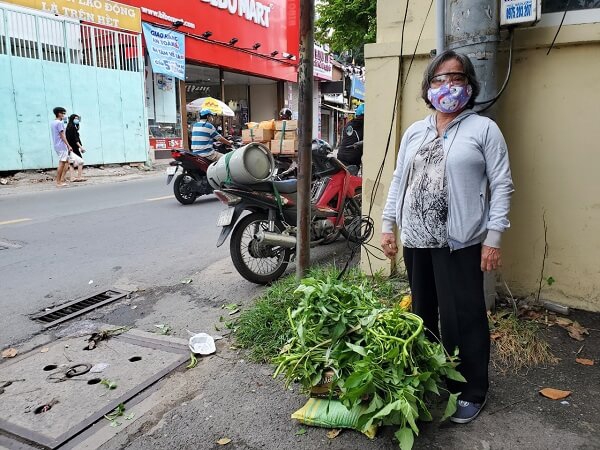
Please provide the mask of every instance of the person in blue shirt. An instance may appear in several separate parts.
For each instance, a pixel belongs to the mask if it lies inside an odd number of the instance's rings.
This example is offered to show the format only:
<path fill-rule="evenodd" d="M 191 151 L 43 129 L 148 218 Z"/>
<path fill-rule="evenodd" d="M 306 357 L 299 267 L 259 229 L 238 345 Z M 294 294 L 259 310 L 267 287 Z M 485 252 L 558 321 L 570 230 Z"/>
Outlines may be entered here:
<path fill-rule="evenodd" d="M 219 141 L 229 146 L 234 144 L 219 134 L 212 122 L 214 119 L 215 115 L 210 109 L 202 109 L 199 114 L 199 121 L 193 124 L 192 130 L 191 149 L 193 153 L 201 156 L 213 161 L 217 161 L 222 155 L 222 154 L 214 150 L 213 145 L 214 141 Z"/>

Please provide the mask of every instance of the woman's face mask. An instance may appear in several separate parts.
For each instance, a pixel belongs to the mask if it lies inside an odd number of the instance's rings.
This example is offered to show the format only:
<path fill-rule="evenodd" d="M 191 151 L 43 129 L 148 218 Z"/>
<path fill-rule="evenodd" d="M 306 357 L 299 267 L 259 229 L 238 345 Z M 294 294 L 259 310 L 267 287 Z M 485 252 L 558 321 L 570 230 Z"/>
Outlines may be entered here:
<path fill-rule="evenodd" d="M 75 125 L 79 125 L 80 121 L 79 119 L 74 119 L 73 122 Z"/>
<path fill-rule="evenodd" d="M 468 84 L 463 86 L 447 84 L 443 84 L 438 87 L 430 87 L 428 91 L 428 98 L 435 109 L 443 113 L 454 113 L 463 109 L 470 99 L 472 94 L 472 87 Z"/>

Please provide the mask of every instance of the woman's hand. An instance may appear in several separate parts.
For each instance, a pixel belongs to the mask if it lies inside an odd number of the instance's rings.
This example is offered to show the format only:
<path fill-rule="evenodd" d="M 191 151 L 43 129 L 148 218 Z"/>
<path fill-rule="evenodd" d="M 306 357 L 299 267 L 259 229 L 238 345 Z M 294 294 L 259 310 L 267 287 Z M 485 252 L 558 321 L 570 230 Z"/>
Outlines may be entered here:
<path fill-rule="evenodd" d="M 495 270 L 502 266 L 501 256 L 501 252 L 499 248 L 491 247 L 483 245 L 481 255 L 481 270 L 484 272 Z"/>
<path fill-rule="evenodd" d="M 392 260 L 396 255 L 398 251 L 398 248 L 396 244 L 396 239 L 394 233 L 382 233 L 381 246 L 386 257 Z"/>

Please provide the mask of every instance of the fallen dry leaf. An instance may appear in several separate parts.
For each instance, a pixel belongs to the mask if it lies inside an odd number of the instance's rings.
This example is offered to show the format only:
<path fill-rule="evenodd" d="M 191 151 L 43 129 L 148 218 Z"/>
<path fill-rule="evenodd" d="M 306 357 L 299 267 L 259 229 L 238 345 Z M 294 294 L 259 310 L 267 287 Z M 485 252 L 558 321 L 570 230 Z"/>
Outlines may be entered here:
<path fill-rule="evenodd" d="M 499 339 L 501 337 L 501 333 L 495 332 L 494 332 L 490 334 L 490 338 L 495 341 Z"/>
<path fill-rule="evenodd" d="M 556 320 L 556 324 L 562 327 L 567 327 L 569 326 L 574 322 L 569 319 L 561 317 L 557 317 Z"/>
<path fill-rule="evenodd" d="M 222 445 L 226 445 L 230 443 L 231 441 L 231 439 L 225 437 L 220 439 L 217 442 L 217 444 Z"/>
<path fill-rule="evenodd" d="M 575 320 L 568 328 L 569 336 L 576 340 L 581 341 L 584 339 L 584 335 L 589 335 L 589 331 L 584 327 L 577 322 Z"/>
<path fill-rule="evenodd" d="M 578 341 L 582 341 L 585 339 L 583 335 L 583 334 L 576 330 L 572 329 L 570 329 L 568 333 L 570 337 Z"/>
<path fill-rule="evenodd" d="M 565 391 L 552 388 L 545 388 L 539 391 L 539 393 L 545 397 L 554 400 L 559 400 L 563 399 L 567 397 L 571 394 L 571 391 Z"/>
<path fill-rule="evenodd" d="M 49 348 L 47 347 L 43 348 L 39 351 L 42 353 L 47 353 L 49 350 Z"/>
<path fill-rule="evenodd" d="M 595 365 L 594 364 L 594 360 L 583 358 L 576 358 L 576 362 L 582 365 L 591 366 Z"/>
<path fill-rule="evenodd" d="M 18 353 L 18 350 L 14 348 L 9 348 L 2 351 L 2 358 L 11 358 L 15 357 Z"/>
<path fill-rule="evenodd" d="M 544 316 L 543 315 L 543 314 L 537 311 L 531 310 L 530 310 L 526 312 L 525 316 L 531 320 L 537 320 Z"/>
<path fill-rule="evenodd" d="M 327 432 L 327 438 L 332 439 L 334 439 L 341 433 L 342 429 L 333 429 Z"/>

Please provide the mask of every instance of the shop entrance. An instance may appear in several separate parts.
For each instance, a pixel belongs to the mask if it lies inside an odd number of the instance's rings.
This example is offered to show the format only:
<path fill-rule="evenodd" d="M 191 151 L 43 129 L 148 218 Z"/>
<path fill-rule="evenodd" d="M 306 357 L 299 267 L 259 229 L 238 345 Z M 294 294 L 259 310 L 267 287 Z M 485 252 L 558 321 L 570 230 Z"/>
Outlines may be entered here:
<path fill-rule="evenodd" d="M 277 81 L 266 78 L 262 78 L 244 74 L 226 71 L 212 67 L 186 64 L 185 100 L 186 104 L 200 98 L 209 96 L 223 101 L 234 111 L 235 117 L 223 117 L 216 124 L 225 135 L 240 136 L 245 124 L 250 121 L 257 122 L 276 118 L 278 111 L 278 90 Z M 188 134 L 191 137 L 191 127 L 197 119 L 197 113 L 186 111 Z"/>

